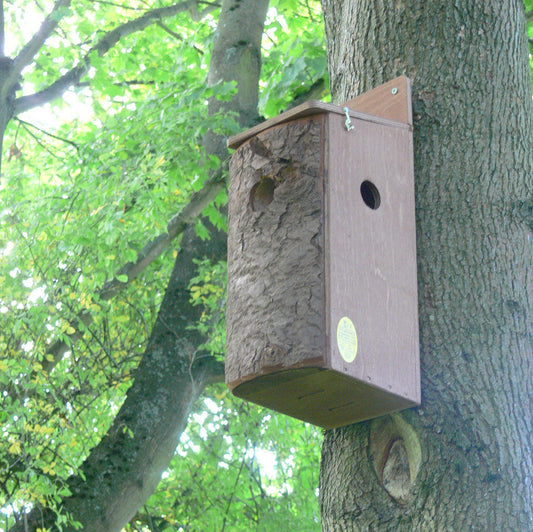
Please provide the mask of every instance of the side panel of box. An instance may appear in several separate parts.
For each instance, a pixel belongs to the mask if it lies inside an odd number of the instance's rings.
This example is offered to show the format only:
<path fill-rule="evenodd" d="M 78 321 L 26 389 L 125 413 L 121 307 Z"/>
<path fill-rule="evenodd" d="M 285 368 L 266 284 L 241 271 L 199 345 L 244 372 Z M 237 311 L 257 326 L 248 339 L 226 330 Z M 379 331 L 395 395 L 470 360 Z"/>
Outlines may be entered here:
<path fill-rule="evenodd" d="M 242 144 L 233 155 L 230 168 L 228 250 L 228 297 L 227 310 L 226 381 L 231 388 L 256 377 L 289 368 L 323 365 L 325 355 L 324 266 L 322 150 L 325 114 L 295 120 L 264 131 Z"/>
<path fill-rule="evenodd" d="M 420 383 L 419 366 L 414 187 L 412 155 L 412 134 L 408 127 L 392 127 L 360 120 L 353 120 L 354 129 L 347 131 L 341 116 L 330 115 L 328 123 L 327 196 L 326 238 L 327 242 L 328 355 L 333 369 L 416 403 L 420 403 Z"/>

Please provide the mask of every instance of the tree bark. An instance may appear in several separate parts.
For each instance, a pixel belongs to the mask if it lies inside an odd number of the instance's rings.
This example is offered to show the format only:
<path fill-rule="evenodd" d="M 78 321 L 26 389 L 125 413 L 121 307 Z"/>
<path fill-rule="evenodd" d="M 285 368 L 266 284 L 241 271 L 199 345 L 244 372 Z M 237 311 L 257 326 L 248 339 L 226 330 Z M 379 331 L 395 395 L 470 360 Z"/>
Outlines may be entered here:
<path fill-rule="evenodd" d="M 533 450 L 532 446 L 533 318 L 533 181 L 531 88 L 523 2 L 516 0 L 459 0 L 455 2 L 413 0 L 323 0 L 332 93 L 338 103 L 404 73 L 411 78 L 413 89 L 420 333 L 423 401 L 421 408 L 325 433 L 321 467 L 320 500 L 324 531 L 376 530 L 502 530 L 533 531 Z"/>
<path fill-rule="evenodd" d="M 269 0 L 244 1 L 238 0 L 225 0 L 222 4 L 218 28 L 212 51 L 208 81 L 210 86 L 223 82 L 237 81 L 237 94 L 229 103 L 211 98 L 208 105 L 208 114 L 212 116 L 219 112 L 235 113 L 240 124 L 250 127 L 258 118 L 258 86 L 261 69 L 261 41 Z M 226 139 L 211 130 L 205 136 L 204 145 L 208 154 L 223 158 L 227 157 Z"/>
<path fill-rule="evenodd" d="M 9 82 L 11 77 L 10 74 L 13 68 L 13 64 L 12 59 L 4 56 L 0 53 L 0 179 L 2 175 L 1 170 L 3 147 L 3 141 L 5 132 L 14 112 L 14 104 L 15 100 L 16 84 Z"/>

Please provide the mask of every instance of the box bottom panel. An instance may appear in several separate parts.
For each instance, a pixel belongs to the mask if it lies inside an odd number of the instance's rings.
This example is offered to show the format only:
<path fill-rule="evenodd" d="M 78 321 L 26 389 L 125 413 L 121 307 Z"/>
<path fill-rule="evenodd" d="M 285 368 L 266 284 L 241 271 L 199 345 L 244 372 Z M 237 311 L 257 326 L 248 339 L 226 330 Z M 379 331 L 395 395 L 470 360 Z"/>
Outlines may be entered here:
<path fill-rule="evenodd" d="M 260 376 L 240 384 L 233 389 L 234 395 L 296 418 L 327 429 L 338 427 L 373 418 L 417 405 L 417 403 L 329 369 L 317 368 L 301 368 L 287 370 Z"/>

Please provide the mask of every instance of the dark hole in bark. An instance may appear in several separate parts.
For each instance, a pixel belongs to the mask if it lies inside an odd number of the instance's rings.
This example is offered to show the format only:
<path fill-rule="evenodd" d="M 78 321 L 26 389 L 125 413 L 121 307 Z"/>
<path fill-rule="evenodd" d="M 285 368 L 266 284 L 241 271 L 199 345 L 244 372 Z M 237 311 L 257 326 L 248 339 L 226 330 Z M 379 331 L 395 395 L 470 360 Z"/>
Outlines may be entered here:
<path fill-rule="evenodd" d="M 250 193 L 250 199 L 252 210 L 255 211 L 263 212 L 272 201 L 275 187 L 275 183 L 273 179 L 269 177 L 263 177 L 260 181 L 253 186 Z"/>
<path fill-rule="evenodd" d="M 368 207 L 374 210 L 378 209 L 381 201 L 380 194 L 376 186 L 371 182 L 366 180 L 361 183 L 360 189 L 361 195 L 364 202 Z"/>

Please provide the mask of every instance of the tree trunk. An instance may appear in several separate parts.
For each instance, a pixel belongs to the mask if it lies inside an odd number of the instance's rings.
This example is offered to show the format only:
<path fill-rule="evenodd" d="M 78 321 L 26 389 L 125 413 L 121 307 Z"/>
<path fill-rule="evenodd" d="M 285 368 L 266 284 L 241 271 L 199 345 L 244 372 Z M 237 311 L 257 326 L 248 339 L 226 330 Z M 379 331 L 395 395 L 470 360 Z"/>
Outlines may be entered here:
<path fill-rule="evenodd" d="M 533 181 L 531 88 L 523 2 L 516 0 L 459 0 L 451 3 L 434 0 L 323 0 L 333 100 L 339 103 L 403 73 L 411 78 L 413 89 L 420 332 L 422 376 L 422 407 L 326 433 L 321 464 L 320 498 L 324 530 L 424 530 L 533 530 L 532 384 L 533 380 Z"/>
<path fill-rule="evenodd" d="M 226 0 L 222 2 L 218 28 L 212 49 L 208 81 L 210 86 L 223 82 L 237 81 L 237 94 L 230 102 L 211 98 L 208 105 L 208 114 L 211 116 L 219 112 L 227 113 L 234 112 L 241 126 L 251 127 L 258 118 L 258 88 L 261 69 L 261 41 L 269 0 Z M 210 129 L 204 139 L 204 146 L 207 154 L 225 158 L 228 154 L 225 138 Z"/>
<path fill-rule="evenodd" d="M 1 172 L 3 149 L 3 142 L 4 136 L 7 126 L 13 115 L 14 111 L 15 92 L 19 87 L 17 83 L 9 83 L 9 76 L 12 66 L 12 61 L 10 58 L 3 56 L 3 36 L 1 36 L 0 43 L 0 130 L 0 178 Z M 3 12 L 2 14 L 0 27 L 0 31 L 3 32 Z"/>

